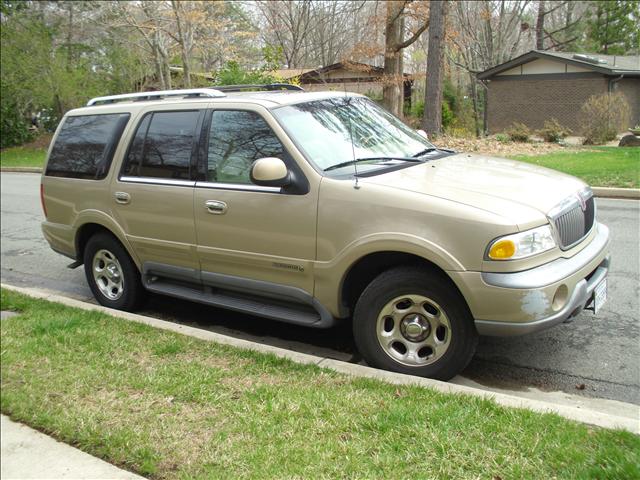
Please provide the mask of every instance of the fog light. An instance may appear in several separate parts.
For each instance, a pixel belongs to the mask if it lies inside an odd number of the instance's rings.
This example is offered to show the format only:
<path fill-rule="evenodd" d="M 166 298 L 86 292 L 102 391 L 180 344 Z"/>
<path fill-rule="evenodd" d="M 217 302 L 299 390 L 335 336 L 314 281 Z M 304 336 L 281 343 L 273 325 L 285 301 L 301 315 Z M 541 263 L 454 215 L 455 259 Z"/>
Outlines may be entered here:
<path fill-rule="evenodd" d="M 557 289 L 552 302 L 552 308 L 554 311 L 558 311 L 562 309 L 565 305 L 567 301 L 568 295 L 568 290 L 567 286 L 563 284 Z"/>

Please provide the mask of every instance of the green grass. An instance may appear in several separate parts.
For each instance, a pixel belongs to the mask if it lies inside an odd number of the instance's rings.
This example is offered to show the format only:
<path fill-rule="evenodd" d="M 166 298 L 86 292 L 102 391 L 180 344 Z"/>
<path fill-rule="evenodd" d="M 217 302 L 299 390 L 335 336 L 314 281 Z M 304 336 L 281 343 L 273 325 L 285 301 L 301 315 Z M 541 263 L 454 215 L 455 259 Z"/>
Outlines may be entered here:
<path fill-rule="evenodd" d="M 590 147 L 576 151 L 560 152 L 536 156 L 516 156 L 512 158 L 563 172 L 580 178 L 592 186 L 632 188 L 640 188 L 640 147 Z"/>
<path fill-rule="evenodd" d="M 35 299 L 2 290 L 2 308 L 22 313 L 1 322 L 1 412 L 117 465 L 156 478 L 588 478 L 640 478 L 640 438 L 627 432 L 593 428 L 552 415 L 507 408 L 476 397 L 443 394 L 419 387 L 394 386 L 372 380 L 356 379 L 313 366 L 305 366 L 271 356 L 222 346 L 108 316 Z"/>
<path fill-rule="evenodd" d="M 43 148 L 34 148 L 24 147 L 13 147 L 1 150 L 0 153 L 0 167 L 36 167 L 43 168 L 47 150 Z"/>

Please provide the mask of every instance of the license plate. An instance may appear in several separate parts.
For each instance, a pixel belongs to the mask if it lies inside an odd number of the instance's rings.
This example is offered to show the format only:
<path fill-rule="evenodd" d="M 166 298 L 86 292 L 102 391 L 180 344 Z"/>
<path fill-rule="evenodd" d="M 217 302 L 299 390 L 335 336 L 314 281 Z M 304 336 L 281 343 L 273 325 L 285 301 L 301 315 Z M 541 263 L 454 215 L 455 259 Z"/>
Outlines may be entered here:
<path fill-rule="evenodd" d="M 596 287 L 594 293 L 594 314 L 597 314 L 598 312 L 605 303 L 607 299 L 607 280 L 605 277 Z"/>

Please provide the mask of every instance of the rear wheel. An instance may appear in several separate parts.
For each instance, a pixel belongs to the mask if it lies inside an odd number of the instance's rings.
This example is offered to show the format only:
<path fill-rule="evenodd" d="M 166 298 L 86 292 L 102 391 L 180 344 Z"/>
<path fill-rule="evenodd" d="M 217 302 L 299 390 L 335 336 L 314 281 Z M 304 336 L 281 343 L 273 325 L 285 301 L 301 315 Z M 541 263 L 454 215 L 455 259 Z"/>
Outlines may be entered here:
<path fill-rule="evenodd" d="M 371 282 L 361 295 L 356 305 L 353 321 L 354 337 L 360 352 L 369 365 L 389 370 L 443 380 L 448 380 L 464 369 L 473 356 L 477 343 L 477 334 L 472 317 L 464 300 L 448 279 L 437 273 L 413 267 L 400 267 L 382 273 Z"/>
<path fill-rule="evenodd" d="M 90 238 L 86 245 L 84 253 L 84 265 L 86 277 L 94 296 L 99 303 L 105 306 L 122 310 L 134 310 L 140 303 L 144 296 L 144 288 L 141 283 L 140 275 L 134 263 L 120 242 L 111 235 L 104 233 L 98 233 Z"/>

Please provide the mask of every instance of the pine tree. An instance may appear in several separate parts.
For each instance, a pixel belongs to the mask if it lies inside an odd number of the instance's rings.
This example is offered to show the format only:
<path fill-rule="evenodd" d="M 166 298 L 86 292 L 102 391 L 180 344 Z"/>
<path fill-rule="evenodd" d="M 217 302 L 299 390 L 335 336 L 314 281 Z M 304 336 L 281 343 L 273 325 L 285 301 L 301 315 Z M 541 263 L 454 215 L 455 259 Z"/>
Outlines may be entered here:
<path fill-rule="evenodd" d="M 633 0 L 601 0 L 595 2 L 595 8 L 589 22 L 588 37 L 594 50 L 598 53 L 616 55 L 630 53 L 637 53 L 640 47 L 640 30 L 638 26 L 640 21 L 640 2 Z"/>

